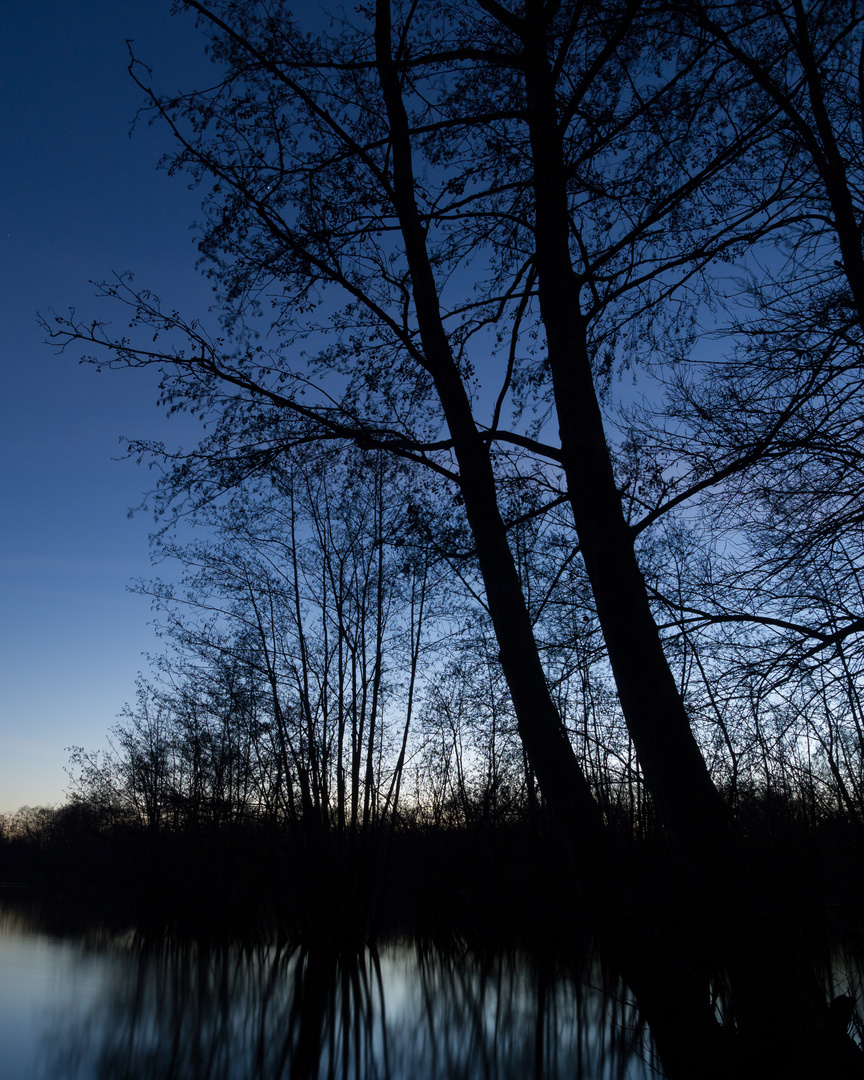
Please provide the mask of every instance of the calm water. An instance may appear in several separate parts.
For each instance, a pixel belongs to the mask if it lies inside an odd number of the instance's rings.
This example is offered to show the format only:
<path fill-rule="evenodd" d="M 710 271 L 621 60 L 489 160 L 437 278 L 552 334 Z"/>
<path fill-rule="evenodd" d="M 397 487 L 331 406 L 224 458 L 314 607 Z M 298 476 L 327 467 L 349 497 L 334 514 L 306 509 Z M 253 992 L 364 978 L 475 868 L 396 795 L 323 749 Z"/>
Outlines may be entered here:
<path fill-rule="evenodd" d="M 322 955 L 286 946 L 214 947 L 95 930 L 78 934 L 52 932 L 19 902 L 13 906 L 0 895 L 0 1079 L 5 1080 L 139 1080 L 259 1080 L 329 1078 L 344 1080 L 602 1080 L 646 1080 L 659 1075 L 651 1066 L 650 1038 L 626 994 L 603 989 L 598 967 L 577 980 L 555 966 L 515 953 L 478 955 L 463 949 L 436 949 L 397 943 L 347 956 Z"/>

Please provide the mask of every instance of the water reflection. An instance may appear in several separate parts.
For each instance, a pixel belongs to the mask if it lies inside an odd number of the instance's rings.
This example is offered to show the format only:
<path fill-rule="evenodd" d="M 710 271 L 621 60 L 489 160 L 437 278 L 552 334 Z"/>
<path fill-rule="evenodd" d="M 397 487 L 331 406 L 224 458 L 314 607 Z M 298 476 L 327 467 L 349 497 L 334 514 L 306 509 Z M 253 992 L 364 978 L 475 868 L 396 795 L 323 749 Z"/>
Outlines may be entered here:
<path fill-rule="evenodd" d="M 37 1025 L 38 1075 L 58 1080 L 157 1080 L 318 1080 L 421 1080 L 453 1077 L 468 1080 L 645 1078 L 658 1075 L 651 1066 L 650 1038 L 633 1005 L 619 987 L 604 986 L 598 965 L 589 964 L 587 977 L 577 978 L 555 961 L 513 953 L 477 953 L 463 946 L 441 947 L 404 942 L 347 954 L 288 945 L 220 946 L 136 935 L 81 938 L 51 938 L 8 916 L 0 921 L 3 948 L 37 952 L 45 969 L 45 993 Z"/>

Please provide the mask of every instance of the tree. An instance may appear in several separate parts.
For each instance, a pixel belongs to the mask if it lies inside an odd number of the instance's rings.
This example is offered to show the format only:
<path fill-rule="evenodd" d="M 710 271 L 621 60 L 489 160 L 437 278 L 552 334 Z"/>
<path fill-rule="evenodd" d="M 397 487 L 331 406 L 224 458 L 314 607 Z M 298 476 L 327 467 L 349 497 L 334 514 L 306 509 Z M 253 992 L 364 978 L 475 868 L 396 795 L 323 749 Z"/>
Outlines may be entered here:
<path fill-rule="evenodd" d="M 492 0 L 467 6 L 377 3 L 315 41 L 293 23 L 281 5 L 191 2 L 221 73 L 211 90 L 165 99 L 147 87 L 145 69 L 133 62 L 132 71 L 179 143 L 169 165 L 208 185 L 202 249 L 225 313 L 218 337 L 120 279 L 103 291 L 133 308 L 131 336 L 118 339 L 102 324 L 59 319 L 54 338 L 107 347 L 110 366 L 161 365 L 166 404 L 203 411 L 216 422 L 213 433 L 174 470 L 166 493 L 193 492 L 205 500 L 246 476 L 290 466 L 309 441 L 346 441 L 400 457 L 413 468 L 419 504 L 444 505 L 469 536 L 523 746 L 542 790 L 560 822 L 608 948 L 640 998 L 670 1073 L 694 1077 L 728 1069 L 694 945 L 642 920 L 622 877 L 613 837 L 576 756 L 550 689 L 510 537 L 514 504 L 567 506 L 622 710 L 656 808 L 675 846 L 703 933 L 716 949 L 705 962 L 728 966 L 734 979 L 741 1045 L 764 1070 L 804 1074 L 816 1060 L 844 1056 L 816 985 L 780 948 L 764 883 L 743 872 L 729 812 L 712 781 L 666 657 L 609 448 L 601 401 L 616 354 L 638 358 L 640 340 L 674 332 L 674 303 L 714 259 L 764 235 L 785 220 L 786 176 L 756 193 L 740 179 L 762 163 L 774 113 L 749 112 L 753 73 L 725 61 L 710 26 L 684 34 L 685 18 L 653 4 L 575 4 L 530 0 L 513 11 Z M 777 1065 L 779 1050 L 803 1032 L 808 1048 Z M 254 337 L 258 312 L 272 337 Z M 720 480 L 719 474 L 695 480 L 697 492 Z M 513 431 L 501 425 L 506 408 L 514 413 Z"/>
<path fill-rule="evenodd" d="M 659 432 L 656 414 L 636 421 L 640 448 L 669 485 L 642 521 L 647 524 L 682 493 L 703 491 L 701 499 L 689 501 L 690 535 L 701 550 L 677 582 L 655 579 L 670 621 L 701 652 L 715 691 L 721 683 L 745 700 L 755 692 L 766 710 L 787 711 L 788 699 L 814 703 L 831 699 L 835 719 L 819 735 L 830 760 L 838 744 L 853 742 L 860 694 L 862 609 L 860 600 L 861 352 L 862 309 L 861 190 L 861 21 L 854 5 L 792 2 L 723 7 L 704 2 L 681 6 L 696 34 L 707 34 L 748 81 L 751 108 L 769 117 L 762 168 L 747 183 L 755 200 L 766 187 L 785 186 L 772 243 L 741 253 L 743 281 L 713 287 L 728 359 L 712 357 L 702 378 L 679 378 Z M 804 738 L 814 735 L 812 718 L 796 728 Z M 833 737 L 845 726 L 846 740 Z"/>

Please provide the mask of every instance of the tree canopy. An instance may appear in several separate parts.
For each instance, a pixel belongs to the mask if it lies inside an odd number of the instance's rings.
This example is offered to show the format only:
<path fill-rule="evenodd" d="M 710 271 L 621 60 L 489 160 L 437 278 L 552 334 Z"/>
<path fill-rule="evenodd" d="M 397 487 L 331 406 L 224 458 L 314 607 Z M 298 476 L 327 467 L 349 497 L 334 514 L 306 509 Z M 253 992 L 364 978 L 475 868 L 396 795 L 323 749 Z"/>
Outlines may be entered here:
<path fill-rule="evenodd" d="M 174 140 L 164 165 L 200 186 L 202 264 L 213 282 L 217 320 L 180 314 L 124 276 L 101 287 L 131 313 L 125 336 L 106 323 L 59 317 L 49 326 L 55 342 L 96 345 L 95 362 L 111 367 L 158 366 L 165 406 L 200 413 L 208 426 L 199 446 L 181 454 L 142 441 L 134 449 L 166 462 L 161 508 L 189 499 L 201 511 L 247 486 L 327 469 L 325 454 L 390 455 L 402 462 L 393 486 L 412 530 L 399 543 L 434 553 L 468 582 L 486 614 L 527 760 L 578 864 L 599 925 L 627 924 L 631 944 L 616 957 L 643 1001 L 692 1000 L 663 1037 L 670 1073 L 710 1075 L 712 1055 L 685 1050 L 682 1026 L 716 1044 L 704 977 L 660 931 L 647 932 L 633 911 L 603 802 L 566 724 L 566 677 L 554 669 L 584 619 L 597 628 L 641 775 L 723 960 L 738 981 L 742 1037 L 764 1054 L 803 1024 L 818 1059 L 831 1027 L 802 968 L 786 962 L 769 926 L 771 902 L 741 863 L 731 811 L 715 780 L 738 782 L 740 761 L 757 741 L 765 764 L 768 724 L 797 714 L 822 743 L 849 806 L 858 795 L 860 590 L 861 339 L 864 287 L 861 241 L 862 19 L 854 3 L 564 3 L 374 3 L 312 23 L 280 2 L 179 3 L 197 18 L 215 67 L 211 86 L 165 97 L 136 56 L 129 69 L 148 99 L 143 114 L 164 123 Z M 543 536 L 525 559 L 526 526 Z M 711 773 L 716 745 L 725 764 Z"/>

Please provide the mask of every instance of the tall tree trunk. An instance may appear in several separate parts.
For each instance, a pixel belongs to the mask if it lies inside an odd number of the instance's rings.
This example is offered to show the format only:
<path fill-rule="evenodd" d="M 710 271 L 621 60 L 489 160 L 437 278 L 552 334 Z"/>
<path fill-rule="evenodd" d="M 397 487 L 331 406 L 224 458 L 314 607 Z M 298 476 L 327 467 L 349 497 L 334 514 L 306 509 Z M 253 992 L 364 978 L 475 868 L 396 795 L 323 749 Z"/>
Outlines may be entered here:
<path fill-rule="evenodd" d="M 376 46 L 378 69 L 389 119 L 394 178 L 394 198 L 411 271 L 412 287 L 427 369 L 434 380 L 459 464 L 460 486 L 499 648 L 499 657 L 512 699 L 520 736 L 538 783 L 560 826 L 570 857 L 578 866 L 586 905 L 615 960 L 638 997 L 653 1031 L 669 1074 L 691 1080 L 729 1075 L 709 1004 L 707 979 L 677 941 L 641 914 L 624 878 L 616 844 L 581 769 L 548 686 L 504 523 L 501 517 L 489 448 L 480 436 L 441 318 L 437 289 L 425 245 L 425 234 L 415 202 L 409 130 L 395 64 L 390 56 L 390 0 L 377 0 Z"/>
<path fill-rule="evenodd" d="M 553 75 L 546 57 L 545 19 L 542 11 L 525 25 L 525 68 L 529 129 L 534 165 L 535 253 L 541 314 L 545 330 L 567 488 L 577 533 L 622 708 L 648 784 L 661 817 L 675 837 L 689 849 L 704 846 L 706 834 L 727 837 L 730 823 L 725 805 L 712 782 L 664 651 L 617 488 L 594 383 L 585 321 L 581 313 L 580 288 L 570 257 L 570 230 L 564 157 L 558 125 Z"/>
<path fill-rule="evenodd" d="M 814 1068 L 827 1067 L 833 1076 L 861 1074 L 850 1043 L 833 1029 L 823 994 L 793 942 L 786 939 L 782 911 L 758 868 L 746 864 L 725 803 L 715 787 L 691 729 L 689 717 L 664 652 L 617 489 L 594 383 L 585 321 L 581 313 L 579 283 L 570 258 L 567 178 L 557 114 L 553 73 L 546 54 L 546 15 L 539 0 L 529 0 L 522 29 L 529 129 L 534 169 L 535 254 L 541 314 L 545 331 L 567 486 L 576 528 L 622 710 L 648 786 L 661 817 L 682 858 L 680 884 L 732 977 L 739 1031 L 751 1065 L 766 1075 L 815 1076 Z"/>

